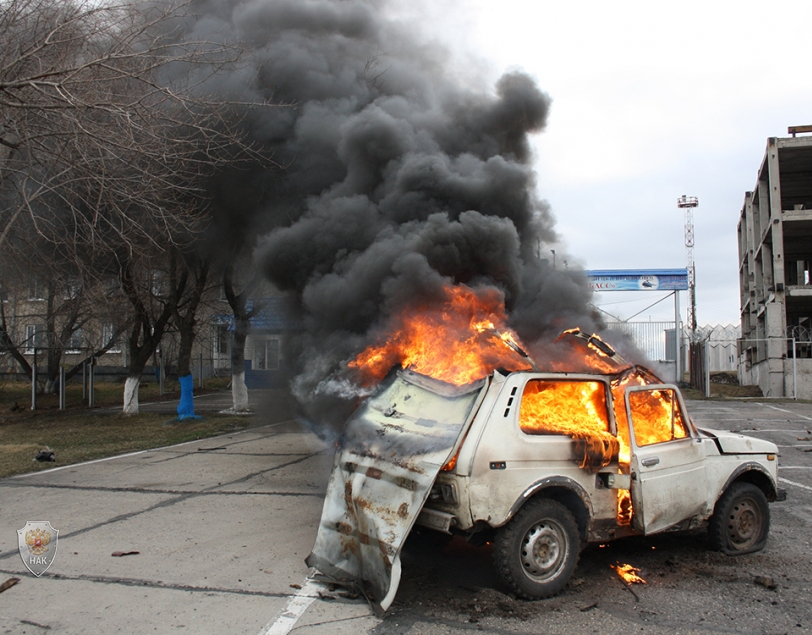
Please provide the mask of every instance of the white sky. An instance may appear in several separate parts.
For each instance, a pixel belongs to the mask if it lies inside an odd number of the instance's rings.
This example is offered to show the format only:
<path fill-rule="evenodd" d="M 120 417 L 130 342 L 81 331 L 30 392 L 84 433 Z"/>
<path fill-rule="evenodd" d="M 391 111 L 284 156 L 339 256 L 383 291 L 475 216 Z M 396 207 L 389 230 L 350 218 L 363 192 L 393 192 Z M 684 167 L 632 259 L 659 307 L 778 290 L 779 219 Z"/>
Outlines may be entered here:
<path fill-rule="evenodd" d="M 540 195 L 551 204 L 564 245 L 581 266 L 591 269 L 640 268 L 676 268 L 685 266 L 684 213 L 675 206 L 681 194 L 700 198 L 694 214 L 698 320 L 700 324 L 739 323 L 738 268 L 736 228 L 746 190 L 753 190 L 768 136 L 787 136 L 787 126 L 812 124 L 812 35 L 812 1 L 682 1 L 678 3 L 520 0 L 435 0 L 409 10 L 422 13 L 423 27 L 453 50 L 461 73 L 491 83 L 505 70 L 521 69 L 533 76 L 554 102 L 546 132 L 535 138 Z M 600 307 L 625 319 L 665 294 L 661 293 L 609 293 L 598 296 Z M 669 299 L 635 319 L 673 319 L 673 304 Z M 682 319 L 689 297 L 681 293 Z"/>

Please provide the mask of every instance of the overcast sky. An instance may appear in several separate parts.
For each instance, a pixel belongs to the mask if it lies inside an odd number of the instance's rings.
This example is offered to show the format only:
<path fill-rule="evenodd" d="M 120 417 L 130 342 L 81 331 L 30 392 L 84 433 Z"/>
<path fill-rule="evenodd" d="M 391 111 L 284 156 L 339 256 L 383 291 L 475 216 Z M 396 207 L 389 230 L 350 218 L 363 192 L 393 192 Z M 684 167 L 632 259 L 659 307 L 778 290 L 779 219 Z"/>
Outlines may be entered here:
<path fill-rule="evenodd" d="M 700 199 L 694 214 L 698 320 L 700 324 L 739 323 L 737 225 L 745 191 L 753 189 L 768 136 L 787 136 L 787 126 L 812 124 L 812 87 L 809 64 L 812 59 L 812 1 L 682 1 L 677 3 L 581 1 L 576 3 L 521 0 L 442 0 L 411 7 L 420 12 L 425 31 L 448 45 L 461 74 L 491 83 L 505 70 L 522 69 L 534 77 L 553 102 L 547 130 L 535 139 L 540 195 L 551 203 L 564 244 L 578 265 L 590 269 L 685 267 L 684 214 L 675 204 L 682 193 Z M 653 292 L 630 294 L 608 293 L 597 297 L 602 308 L 625 319 L 666 294 Z M 673 317 L 670 299 L 635 319 Z M 681 300 L 683 320 L 688 299 L 684 291 Z"/>

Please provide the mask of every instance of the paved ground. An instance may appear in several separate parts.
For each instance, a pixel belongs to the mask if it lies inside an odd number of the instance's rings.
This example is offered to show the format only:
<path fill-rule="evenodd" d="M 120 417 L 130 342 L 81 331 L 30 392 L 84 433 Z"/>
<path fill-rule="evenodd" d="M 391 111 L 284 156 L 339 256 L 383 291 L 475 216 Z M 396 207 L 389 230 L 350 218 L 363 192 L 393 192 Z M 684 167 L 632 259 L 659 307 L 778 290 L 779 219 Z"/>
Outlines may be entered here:
<path fill-rule="evenodd" d="M 474 548 L 458 538 L 439 550 L 413 541 L 404 552 L 404 577 L 396 602 L 383 621 L 373 617 L 364 602 L 339 596 L 342 591 L 308 586 L 300 591 L 290 585 L 304 585 L 308 574 L 303 560 L 313 544 L 331 460 L 331 446 L 284 417 L 287 407 L 255 393 L 257 412 L 270 423 L 241 433 L 0 481 L 0 582 L 14 575 L 21 583 L 0 594 L 0 633 L 263 633 L 339 634 L 508 633 L 753 633 L 812 633 L 812 414 L 812 404 L 780 403 L 693 402 L 688 405 L 697 423 L 770 439 L 781 446 L 780 476 L 790 495 L 788 502 L 772 505 L 773 529 L 765 552 L 733 559 L 707 551 L 703 533 L 624 540 L 584 552 L 574 578 L 559 597 L 535 603 L 519 602 L 500 592 L 491 568 L 489 547 Z M 16 546 L 16 531 L 28 520 L 48 520 L 60 533 L 58 553 L 52 568 L 38 579 L 23 568 Z M 620 561 L 640 566 L 649 584 L 628 590 L 608 567 Z M 228 394 L 195 400 L 198 412 L 229 406 Z M 754 583 L 757 575 L 774 580 L 775 589 Z M 140 551 L 138 555 L 111 557 L 113 551 Z"/>

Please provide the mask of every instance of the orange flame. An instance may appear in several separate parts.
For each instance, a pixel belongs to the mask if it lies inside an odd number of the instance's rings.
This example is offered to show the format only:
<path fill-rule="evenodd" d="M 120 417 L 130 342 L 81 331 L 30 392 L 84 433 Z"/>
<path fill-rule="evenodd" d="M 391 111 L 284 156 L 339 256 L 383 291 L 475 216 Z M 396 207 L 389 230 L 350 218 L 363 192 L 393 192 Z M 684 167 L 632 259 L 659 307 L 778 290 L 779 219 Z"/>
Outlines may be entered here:
<path fill-rule="evenodd" d="M 622 580 L 627 584 L 646 584 L 646 582 L 643 578 L 639 576 L 640 570 L 632 565 L 626 564 L 622 565 L 618 564 L 619 565 L 610 565 L 611 568 L 615 570 Z"/>
<path fill-rule="evenodd" d="M 502 294 L 494 289 L 477 290 L 461 285 L 444 287 L 444 301 L 435 305 L 418 305 L 410 307 L 391 319 L 385 340 L 368 348 L 347 365 L 358 371 L 364 384 L 373 384 L 383 379 L 392 367 L 399 365 L 419 373 L 457 385 L 463 385 L 487 376 L 497 368 L 504 368 L 511 371 L 528 369 L 530 365 L 515 349 L 519 347 L 516 336 L 506 328 L 507 318 Z"/>
<path fill-rule="evenodd" d="M 573 438 L 578 446 L 576 452 L 581 458 L 581 467 L 590 470 L 608 465 L 618 453 L 618 441 L 609 431 L 609 422 L 606 410 L 605 384 L 597 381 L 559 381 L 531 380 L 525 387 L 521 403 L 519 420 L 520 430 L 530 434 L 565 434 Z"/>
<path fill-rule="evenodd" d="M 631 494 L 629 490 L 618 489 L 617 492 L 617 520 L 619 525 L 623 526 L 627 526 L 631 524 L 633 509 Z"/>

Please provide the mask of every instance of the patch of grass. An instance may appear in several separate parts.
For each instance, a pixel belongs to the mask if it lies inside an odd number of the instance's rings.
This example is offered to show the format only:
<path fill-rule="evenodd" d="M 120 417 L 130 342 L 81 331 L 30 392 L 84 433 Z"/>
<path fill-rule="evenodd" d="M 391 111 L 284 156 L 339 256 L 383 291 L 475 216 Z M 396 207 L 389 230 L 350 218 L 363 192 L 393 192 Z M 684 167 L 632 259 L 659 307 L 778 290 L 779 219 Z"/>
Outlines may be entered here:
<path fill-rule="evenodd" d="M 16 474 L 36 471 L 139 450 L 164 446 L 245 429 L 254 424 L 255 417 L 232 417 L 224 415 L 208 415 L 204 418 L 179 422 L 175 421 L 168 414 L 142 414 L 130 416 L 119 414 L 103 414 L 85 411 L 15 412 L 4 411 L 0 416 L 0 478 Z M 33 460 L 37 452 L 47 446 L 55 453 L 56 462 L 37 462 Z"/>
<path fill-rule="evenodd" d="M 17 404 L 17 409 L 29 410 L 31 406 L 31 387 L 29 381 L 8 381 L 0 383 L 0 410 L 7 410 Z M 179 381 L 167 378 L 164 383 L 164 391 L 161 395 L 159 384 L 153 381 L 142 381 L 139 387 L 139 402 L 144 403 L 167 400 L 178 399 L 180 395 Z M 103 407 L 123 405 L 124 382 L 106 382 L 96 381 L 94 391 L 94 404 Z M 83 391 L 81 380 L 72 380 L 66 387 L 66 404 L 68 409 L 85 407 L 86 402 L 83 398 Z M 194 388 L 195 396 L 225 389 L 231 381 L 231 377 L 215 377 L 204 380 L 204 388 L 200 388 L 196 379 Z M 58 409 L 59 399 L 57 394 L 37 394 L 37 410 Z"/>
<path fill-rule="evenodd" d="M 752 398 L 756 399 L 764 397 L 763 396 L 759 386 L 742 386 L 726 382 L 718 383 L 713 381 L 714 378 L 712 374 L 710 385 L 710 399 L 735 399 Z M 684 397 L 688 399 L 706 399 L 704 392 L 693 388 L 681 388 Z"/>

